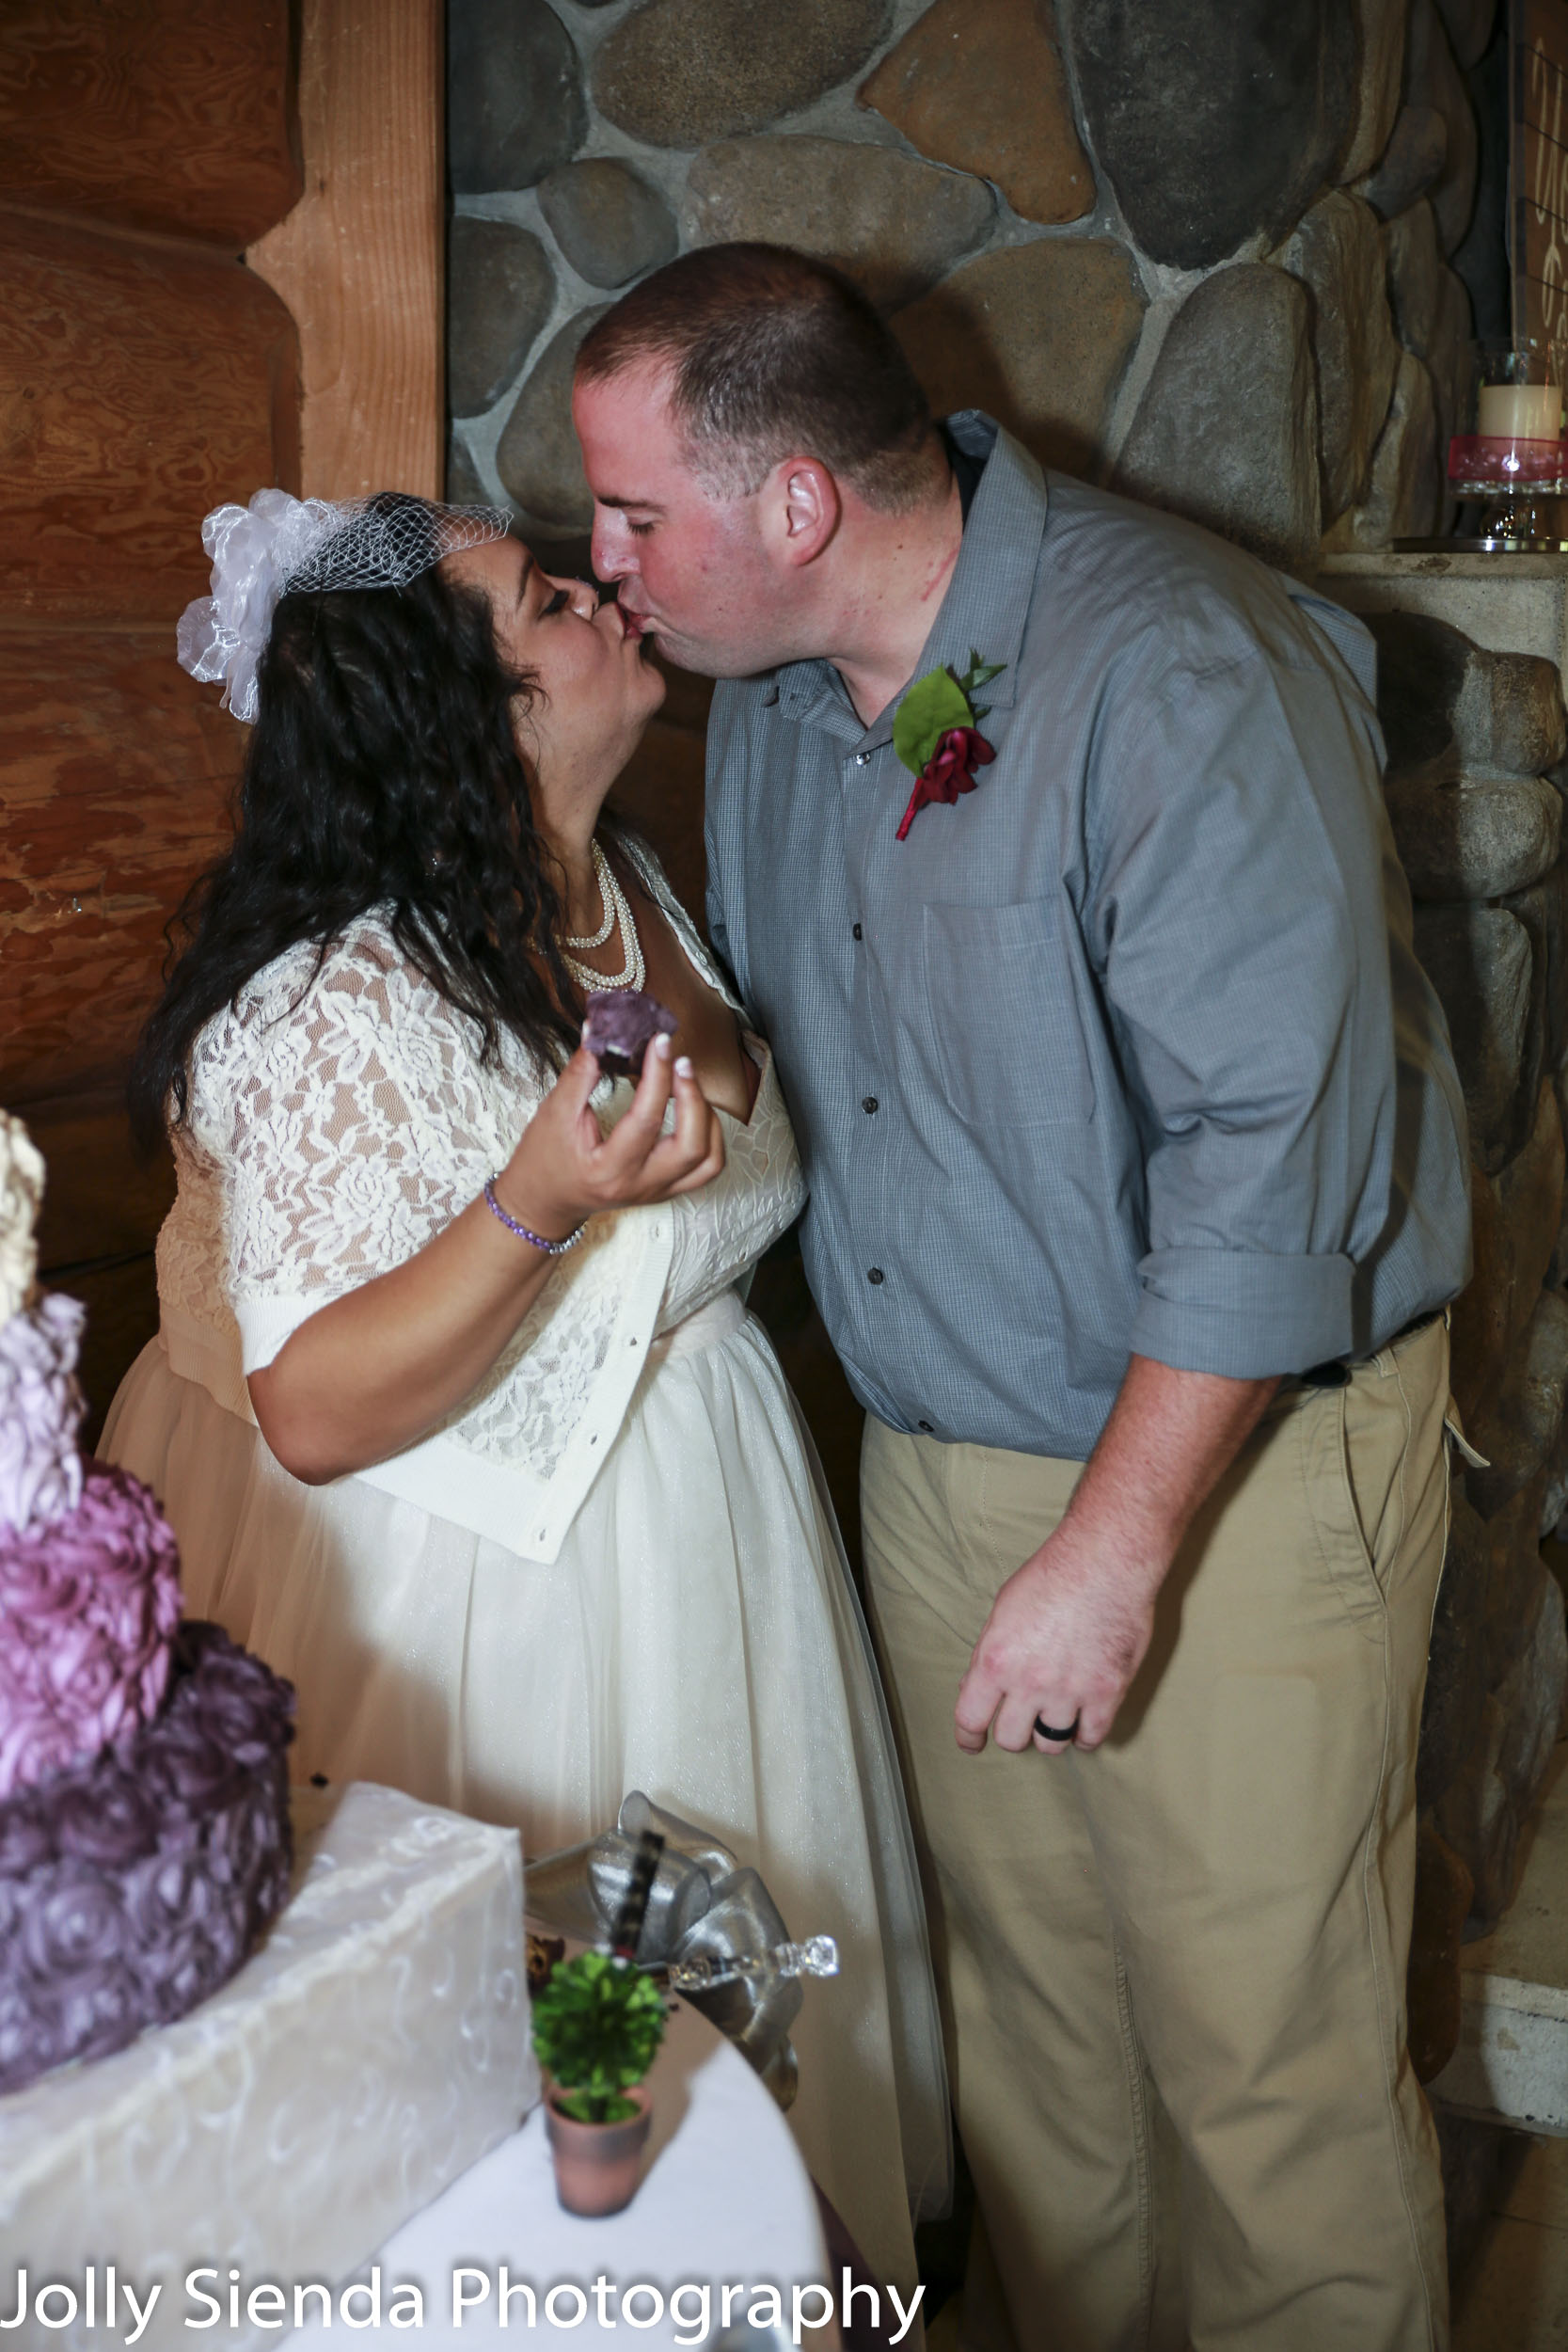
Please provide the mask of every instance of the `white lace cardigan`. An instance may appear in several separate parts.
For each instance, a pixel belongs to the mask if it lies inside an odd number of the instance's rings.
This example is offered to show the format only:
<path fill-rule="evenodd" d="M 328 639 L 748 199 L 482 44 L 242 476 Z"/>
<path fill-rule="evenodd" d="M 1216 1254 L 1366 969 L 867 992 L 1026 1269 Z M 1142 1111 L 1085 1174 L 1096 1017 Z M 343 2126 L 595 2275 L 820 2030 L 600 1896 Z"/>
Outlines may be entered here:
<path fill-rule="evenodd" d="M 289 950 L 255 977 L 196 1041 L 189 1073 L 189 1112 L 174 1136 L 179 1196 L 158 1237 L 161 1340 L 173 1372 L 200 1383 L 221 1406 L 254 1422 L 245 1375 L 274 1359 L 290 1334 L 329 1300 L 409 1259 L 479 1194 L 487 1175 L 505 1165 L 544 1088 L 527 1057 L 509 1037 L 486 1067 L 475 1025 L 442 998 L 404 956 L 376 914 L 360 918 L 331 946 L 318 971 L 314 947 Z M 356 1475 L 528 1557 L 552 1562 L 599 1466 L 608 1455 L 665 1314 L 682 1316 L 726 1287 L 798 1214 L 805 1193 L 786 1113 L 769 1068 L 752 1121 L 726 1120 L 726 1171 L 699 1196 L 593 1219 L 584 1243 L 555 1268 L 509 1346 L 466 1402 L 432 1436 Z M 699 974 L 738 1009 L 656 866 L 642 874 Z M 626 1082 L 594 1099 L 607 1126 L 630 1100 Z M 689 1214 L 701 1203 L 700 1237 Z"/>

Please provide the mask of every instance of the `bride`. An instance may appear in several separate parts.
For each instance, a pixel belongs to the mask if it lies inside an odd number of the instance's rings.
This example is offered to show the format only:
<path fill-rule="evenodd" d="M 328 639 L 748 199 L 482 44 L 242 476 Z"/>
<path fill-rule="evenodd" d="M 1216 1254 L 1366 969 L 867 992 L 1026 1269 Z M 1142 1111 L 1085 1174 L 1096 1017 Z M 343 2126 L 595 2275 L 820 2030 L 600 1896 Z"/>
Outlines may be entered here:
<path fill-rule="evenodd" d="M 533 1856 L 596 1834 L 633 1787 L 712 1829 L 761 1873 L 794 1934 L 835 1934 L 844 1974 L 809 1991 L 794 2031 L 801 2088 L 790 2118 L 812 2170 L 883 2277 L 913 2282 L 910 2210 L 945 2188 L 945 2087 L 912 1849 L 875 1670 L 813 1450 L 768 1341 L 736 1285 L 802 1206 L 803 1182 L 773 1064 L 647 851 L 601 812 L 665 690 L 615 604 L 542 571 L 498 514 L 436 508 L 393 493 L 348 509 L 268 491 L 208 518 L 214 592 L 182 622 L 182 660 L 253 723 L 234 843 L 206 882 L 190 940 L 143 1037 L 132 1089 L 142 1134 L 171 1132 L 180 1192 L 157 1245 L 162 1328 L 120 1387 L 100 1449 L 155 1487 L 181 1540 L 189 1601 L 296 1683 L 300 1772 L 374 1779 L 520 1829 Z M 606 1081 L 578 1039 L 587 993 L 642 983 L 680 1022 L 648 1052 L 640 1084 Z"/>

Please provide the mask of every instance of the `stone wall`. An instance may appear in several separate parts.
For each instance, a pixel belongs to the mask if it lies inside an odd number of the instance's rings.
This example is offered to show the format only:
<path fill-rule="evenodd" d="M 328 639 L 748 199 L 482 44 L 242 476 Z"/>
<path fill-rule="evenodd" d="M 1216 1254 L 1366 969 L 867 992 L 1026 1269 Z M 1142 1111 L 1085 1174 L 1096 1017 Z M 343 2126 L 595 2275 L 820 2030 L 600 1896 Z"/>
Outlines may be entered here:
<path fill-rule="evenodd" d="M 1561 856 L 1568 746 L 1562 691 L 1568 561 L 1399 555 L 1333 561 L 1321 583 L 1365 615 L 1379 643 L 1380 712 L 1390 750 L 1386 791 L 1397 844 L 1415 896 L 1417 948 L 1445 1004 L 1466 1101 L 1471 1134 L 1475 1274 L 1452 1316 L 1452 1389 L 1480 1463 L 1462 1467 L 1452 1482 L 1450 1542 L 1434 1623 L 1418 1775 L 1420 1820 L 1417 1928 L 1410 1979 L 1411 2047 L 1418 2073 L 1437 2084 L 1460 2036 L 1459 1941 L 1492 1925 L 1514 1897 L 1526 1827 L 1561 1727 L 1568 1656 L 1563 1597 L 1541 1552 L 1568 1510 L 1568 1231 L 1564 1222 L 1564 1132 L 1568 1097 L 1568 866 Z M 1440 2111 L 1455 2249 L 1462 2257 L 1481 2222 L 1503 2145 L 1497 2132 Z"/>
<path fill-rule="evenodd" d="M 1568 867 L 1560 856 L 1568 739 L 1559 654 L 1512 648 L 1509 636 L 1550 643 L 1560 630 L 1566 565 L 1544 566 L 1536 580 L 1476 560 L 1393 558 L 1331 567 L 1322 583 L 1364 613 L 1379 643 L 1380 712 L 1390 749 L 1386 790 L 1396 840 L 1415 898 L 1417 948 L 1444 1002 L 1467 1104 L 1472 1151 L 1474 1279 L 1452 1312 L 1453 1391 L 1472 1443 L 1488 1459 L 1455 1477 L 1449 1556 L 1434 1628 L 1418 1779 L 1435 1921 L 1438 1880 L 1474 1929 L 1495 1922 L 1513 1893 L 1519 1838 L 1560 1727 L 1568 1655 L 1561 1596 L 1540 1553 L 1568 1508 L 1568 1233 L 1564 1230 L 1564 1122 L 1568 1025 Z M 1456 2019 L 1428 2019 L 1432 2054 L 1440 2065 Z M 1532 588 L 1546 627 L 1526 627 Z"/>
<path fill-rule="evenodd" d="M 1445 505 L 1439 458 L 1465 391 L 1470 297 L 1450 264 L 1474 208 L 1478 132 L 1464 76 L 1488 41 L 1494 0 L 450 0 L 449 164 L 454 204 L 450 256 L 451 477 L 455 493 L 510 499 L 531 533 L 547 543 L 579 535 L 590 512 L 567 412 L 571 361 L 585 327 L 618 291 L 680 248 L 733 237 L 769 236 L 835 259 L 890 314 L 939 408 L 986 405 L 1045 459 L 1194 515 L 1294 567 L 1310 566 L 1321 547 L 1361 548 L 1439 527 Z"/>

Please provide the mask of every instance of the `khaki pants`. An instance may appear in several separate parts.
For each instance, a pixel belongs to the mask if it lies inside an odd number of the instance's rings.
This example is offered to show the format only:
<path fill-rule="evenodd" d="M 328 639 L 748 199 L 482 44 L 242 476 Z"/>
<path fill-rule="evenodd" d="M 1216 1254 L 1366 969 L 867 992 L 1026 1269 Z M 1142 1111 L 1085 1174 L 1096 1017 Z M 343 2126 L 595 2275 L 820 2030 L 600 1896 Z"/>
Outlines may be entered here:
<path fill-rule="evenodd" d="M 1098 1753 L 962 1755 L 954 1739 L 955 1693 L 996 1590 L 1061 1518 L 1080 1465 L 895 1434 L 868 1422 L 863 1465 L 866 1580 L 927 1874 L 958 2122 L 1015 2337 L 1026 2352 L 1137 2352 L 1190 2334 L 1196 2352 L 1431 2352 L 1448 2341 L 1442 2205 L 1433 2128 L 1406 2055 L 1404 1985 L 1415 1867 L 1415 1760 L 1429 1635 L 1446 1534 L 1447 1332 L 1439 1322 L 1359 1368 L 1344 1389 L 1284 1391 L 1203 1512 L 1160 1597 L 1154 1643 L 1108 1742 Z"/>

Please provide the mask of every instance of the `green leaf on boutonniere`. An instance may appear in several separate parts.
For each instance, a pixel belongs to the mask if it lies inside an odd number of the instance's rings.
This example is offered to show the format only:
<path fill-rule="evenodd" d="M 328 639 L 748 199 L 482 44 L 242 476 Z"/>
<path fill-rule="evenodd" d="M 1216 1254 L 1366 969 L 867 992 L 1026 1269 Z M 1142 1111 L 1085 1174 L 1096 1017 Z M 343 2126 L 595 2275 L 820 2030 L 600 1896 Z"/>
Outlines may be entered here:
<path fill-rule="evenodd" d="M 898 760 L 918 776 L 923 771 L 946 732 L 973 724 L 973 716 L 967 696 L 949 670 L 940 667 L 909 687 L 894 718 L 893 743 Z"/>
<path fill-rule="evenodd" d="M 982 690 L 991 679 L 1000 675 L 1006 667 L 1006 663 L 986 663 L 976 650 L 972 648 L 969 666 L 958 680 L 961 691 L 970 697 Z"/>

